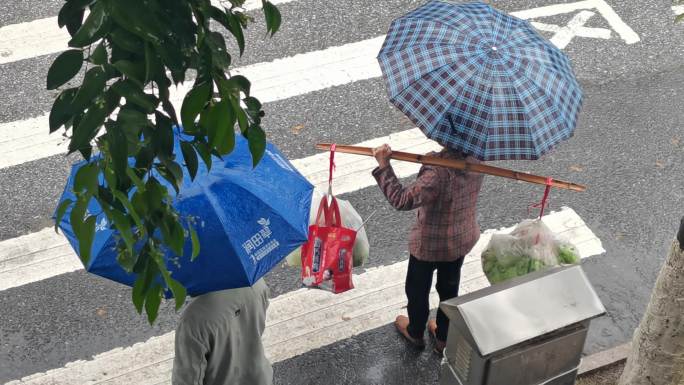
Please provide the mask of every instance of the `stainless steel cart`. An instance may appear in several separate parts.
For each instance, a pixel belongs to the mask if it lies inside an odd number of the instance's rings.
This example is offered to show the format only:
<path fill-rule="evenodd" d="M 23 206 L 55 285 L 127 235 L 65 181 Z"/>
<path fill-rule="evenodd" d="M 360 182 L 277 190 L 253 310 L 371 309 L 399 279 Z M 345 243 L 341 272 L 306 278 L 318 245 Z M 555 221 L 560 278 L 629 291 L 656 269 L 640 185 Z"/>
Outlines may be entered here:
<path fill-rule="evenodd" d="M 568 266 L 530 274 L 441 303 L 440 307 L 451 320 L 440 379 L 441 385 L 570 385 L 575 383 L 590 320 L 606 313 L 605 309 L 580 266 Z"/>

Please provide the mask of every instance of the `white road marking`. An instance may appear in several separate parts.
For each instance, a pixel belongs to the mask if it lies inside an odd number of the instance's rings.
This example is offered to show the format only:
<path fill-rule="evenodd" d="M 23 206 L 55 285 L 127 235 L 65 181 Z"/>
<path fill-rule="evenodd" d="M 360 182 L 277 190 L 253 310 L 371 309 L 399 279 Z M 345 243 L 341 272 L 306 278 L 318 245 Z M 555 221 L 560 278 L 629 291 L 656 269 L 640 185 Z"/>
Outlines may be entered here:
<path fill-rule="evenodd" d="M 52 227 L 34 233 L 0 242 L 0 291 L 83 269 L 81 262 L 63 236 L 55 233 Z M 371 186 L 376 183 L 370 172 L 376 165 L 374 158 L 339 153 L 336 156 L 335 193 L 340 194 L 352 192 Z M 357 144 L 361 146 L 375 146 L 388 142 L 394 149 L 421 153 L 425 153 L 440 148 L 436 143 L 428 139 L 416 128 L 367 141 Z M 327 186 L 328 154 L 323 153 L 292 161 L 294 166 L 317 187 L 323 189 Z M 419 168 L 417 164 L 401 162 L 394 165 L 398 177 L 408 177 L 417 173 Z"/>
<path fill-rule="evenodd" d="M 569 21 L 567 26 L 560 28 L 550 40 L 553 44 L 562 49 L 566 47 L 572 40 L 576 36 L 579 29 L 584 27 L 588 20 L 593 17 L 596 13 L 584 10 L 578 13 Z"/>
<path fill-rule="evenodd" d="M 275 101 L 323 89 L 381 76 L 381 72 L 375 58 L 385 36 L 378 37 L 345 45 L 307 53 L 236 69 L 234 73 L 240 73 L 249 77 L 253 83 L 253 94 L 265 102 Z M 66 152 L 66 140 L 58 133 L 47 135 L 48 114 L 33 118 L 0 124 L 0 151 L 3 155 L 0 159 L 0 169 Z M 512 13 L 520 18 L 535 18 L 573 12 L 579 10 L 594 9 L 603 15 L 616 32 L 629 44 L 639 41 L 638 35 L 631 30 L 603 0 L 587 0 L 574 3 L 553 5 Z M 579 20 L 572 25 L 564 27 L 536 22 L 544 30 L 550 30 L 556 33 L 557 45 L 566 46 L 573 36 L 608 38 L 610 31 L 604 29 L 583 27 L 581 21 L 589 15 L 583 11 Z M 174 91 L 172 97 L 175 105 L 179 106 L 190 85 L 183 85 Z M 3 46 L 3 34 L 0 30 L 0 51 Z M 22 44 L 15 42 L 11 45 L 26 46 L 35 46 L 35 44 Z M 280 0 L 281 3 L 295 0 Z"/>
<path fill-rule="evenodd" d="M 640 41 L 639 35 L 630 27 L 626 24 L 609 4 L 604 0 L 593 0 L 595 4 L 595 9 L 597 9 L 607 21 L 613 30 L 617 32 L 625 42 L 627 44 L 634 44 Z"/>
<path fill-rule="evenodd" d="M 384 40 L 384 35 L 376 38 L 297 55 L 264 63 L 260 63 L 236 69 L 232 73 L 246 75 L 252 83 L 251 94 L 258 97 L 263 103 L 276 101 L 332 87 L 381 76 L 381 71 L 375 58 Z M 41 116 L 24 120 L 0 124 L 0 169 L 51 156 L 65 153 L 67 143 L 59 131 L 48 136 L 48 113 Z M 183 98 L 191 86 L 189 82 L 172 90 L 171 99 L 179 112 Z"/>
<path fill-rule="evenodd" d="M 355 289 L 339 295 L 334 295 L 324 291 L 302 289 L 287 293 L 272 300 L 267 317 L 267 326 L 263 339 L 269 359 L 273 362 L 278 362 L 391 323 L 396 315 L 404 313 L 405 299 L 403 286 L 407 262 L 403 261 L 392 265 L 368 269 L 365 273 L 354 276 Z M 119 348 L 94 356 L 92 360 L 71 362 L 64 367 L 33 375 L 11 382 L 6 385 L 114 384 L 168 384 L 170 380 L 174 347 L 174 331 L 125 348 Z M 564 208 L 544 217 L 544 222 L 556 233 L 574 240 L 582 258 L 605 253 L 600 241 L 572 209 Z M 461 293 L 465 294 L 489 286 L 481 268 L 480 257 L 492 234 L 510 232 L 512 228 L 486 231 L 472 251 L 466 257 L 462 274 Z M 438 298 L 433 289 L 431 297 L 432 308 L 438 306 Z"/>
<path fill-rule="evenodd" d="M 540 18 L 570 13 L 580 10 L 594 8 L 594 0 L 585 0 L 571 3 L 549 5 L 521 11 L 512 12 L 511 15 L 515 16 L 522 19 L 527 19 Z"/>
<path fill-rule="evenodd" d="M 611 30 L 603 28 L 578 27 L 574 29 L 576 37 L 582 37 L 600 39 L 611 39 Z M 548 24 L 539 22 L 534 22 L 534 21 L 530 23 L 537 29 L 541 31 L 551 32 L 556 33 L 560 32 L 564 27 L 552 24 Z"/>
<path fill-rule="evenodd" d="M 27 22 L 4 26 L 0 28 L 0 64 L 8 63 L 54 53 L 60 52 L 67 49 L 70 38 L 69 34 L 66 29 L 60 29 L 57 21 L 57 17 L 48 17 L 50 18 L 39 19 Z M 248 11 L 262 8 L 262 0 L 247 0 L 244 7 Z M 270 0 L 276 5 L 290 2 L 295 0 Z M 215 4 L 219 2 L 214 1 Z"/>
<path fill-rule="evenodd" d="M 626 44 L 633 44 L 640 41 L 639 35 L 623 21 L 610 5 L 604 0 L 586 0 L 572 3 L 550 5 L 522 11 L 512 12 L 511 14 L 522 19 L 534 19 L 576 12 L 586 10 L 590 11 L 594 10 L 599 12 L 606 20 L 612 29 L 623 39 Z M 595 30 L 589 31 L 582 29 L 577 29 L 575 36 L 604 38 L 606 32 L 599 32 Z M 541 24 L 545 26 L 549 26 L 549 24 Z"/>

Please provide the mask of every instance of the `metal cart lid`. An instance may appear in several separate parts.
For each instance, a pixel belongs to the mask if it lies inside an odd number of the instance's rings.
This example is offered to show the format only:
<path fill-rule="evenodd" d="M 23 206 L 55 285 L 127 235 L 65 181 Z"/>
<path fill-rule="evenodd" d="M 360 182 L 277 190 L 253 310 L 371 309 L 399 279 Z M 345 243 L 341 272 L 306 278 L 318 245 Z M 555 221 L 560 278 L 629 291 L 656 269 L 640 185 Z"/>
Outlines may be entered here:
<path fill-rule="evenodd" d="M 580 266 L 566 266 L 530 274 L 459 297 L 443 302 L 440 306 L 457 328 L 463 332 L 466 338 L 473 342 L 482 356 L 488 355 L 576 323 L 584 321 L 605 314 L 605 309 Z"/>

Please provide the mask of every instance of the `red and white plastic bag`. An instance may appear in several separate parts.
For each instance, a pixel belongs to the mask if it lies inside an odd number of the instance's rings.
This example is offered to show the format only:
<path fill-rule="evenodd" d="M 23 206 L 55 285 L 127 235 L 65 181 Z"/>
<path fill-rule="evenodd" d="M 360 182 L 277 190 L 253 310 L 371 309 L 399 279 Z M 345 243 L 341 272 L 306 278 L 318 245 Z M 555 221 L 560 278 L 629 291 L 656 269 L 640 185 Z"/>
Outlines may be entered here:
<path fill-rule="evenodd" d="M 332 177 L 334 166 L 334 157 L 335 145 L 331 147 L 330 160 L 329 185 L 328 194 L 321 199 L 315 221 L 309 228 L 308 241 L 302 246 L 301 257 L 301 276 L 303 285 L 307 287 L 314 287 L 329 290 L 337 294 L 353 289 L 352 274 L 354 259 L 353 254 L 357 231 L 343 227 L 343 223 L 338 202 L 332 193 Z"/>

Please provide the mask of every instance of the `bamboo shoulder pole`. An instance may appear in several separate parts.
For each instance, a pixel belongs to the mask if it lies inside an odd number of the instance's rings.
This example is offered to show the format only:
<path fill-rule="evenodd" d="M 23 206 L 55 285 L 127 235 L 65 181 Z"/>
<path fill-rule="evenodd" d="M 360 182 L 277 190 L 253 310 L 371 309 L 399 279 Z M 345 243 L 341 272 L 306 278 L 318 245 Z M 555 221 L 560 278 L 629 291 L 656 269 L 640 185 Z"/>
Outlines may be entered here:
<path fill-rule="evenodd" d="M 547 181 L 547 177 L 486 165 L 469 163 L 463 160 L 447 159 L 431 156 L 396 151 L 392 151 L 391 159 L 435 166 L 445 167 L 496 176 L 538 184 L 546 185 Z M 373 148 L 354 146 L 340 145 L 336 145 L 336 152 L 368 156 L 373 156 Z M 581 192 L 586 191 L 586 186 L 555 179 L 551 179 L 551 186 L 564 189 Z M 332 145 L 328 143 L 321 143 L 316 145 L 316 149 L 329 151 Z"/>

